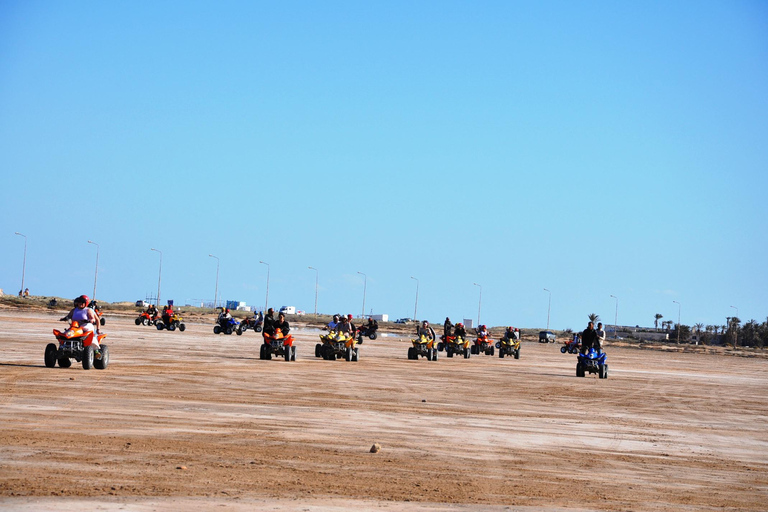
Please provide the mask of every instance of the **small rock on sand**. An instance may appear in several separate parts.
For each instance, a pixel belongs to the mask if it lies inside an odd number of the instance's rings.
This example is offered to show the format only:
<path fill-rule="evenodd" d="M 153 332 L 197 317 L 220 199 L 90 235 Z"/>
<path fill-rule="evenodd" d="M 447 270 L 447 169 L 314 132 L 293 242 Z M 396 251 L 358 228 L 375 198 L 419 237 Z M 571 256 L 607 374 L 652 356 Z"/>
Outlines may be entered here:
<path fill-rule="evenodd" d="M 381 449 L 381 445 L 378 443 L 374 443 L 371 448 L 370 451 L 370 453 L 378 453 Z"/>

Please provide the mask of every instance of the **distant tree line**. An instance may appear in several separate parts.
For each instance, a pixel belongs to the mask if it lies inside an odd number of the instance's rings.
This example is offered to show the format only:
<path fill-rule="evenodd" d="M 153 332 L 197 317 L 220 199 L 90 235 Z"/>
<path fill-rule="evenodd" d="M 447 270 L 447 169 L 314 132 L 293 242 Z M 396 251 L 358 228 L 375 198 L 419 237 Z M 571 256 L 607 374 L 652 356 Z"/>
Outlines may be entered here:
<path fill-rule="evenodd" d="M 728 317 L 726 325 L 706 325 L 702 323 L 698 323 L 692 326 L 682 325 L 672 327 L 672 322 L 662 322 L 662 326 L 666 328 L 671 341 L 678 341 L 678 327 L 680 331 L 679 339 L 681 343 L 687 343 L 692 341 L 692 335 L 696 336 L 697 341 L 703 344 L 728 344 L 736 346 L 768 347 L 768 316 L 762 324 L 753 319 L 742 325 L 742 321 L 737 317 Z"/>

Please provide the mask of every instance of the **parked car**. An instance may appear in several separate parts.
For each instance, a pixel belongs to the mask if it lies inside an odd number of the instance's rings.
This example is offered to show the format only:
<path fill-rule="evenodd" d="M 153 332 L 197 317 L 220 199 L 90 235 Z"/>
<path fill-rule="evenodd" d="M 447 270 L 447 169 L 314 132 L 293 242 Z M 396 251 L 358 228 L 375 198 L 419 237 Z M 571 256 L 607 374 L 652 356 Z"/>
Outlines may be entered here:
<path fill-rule="evenodd" d="M 402 318 L 395 320 L 394 323 L 399 324 L 406 324 L 412 321 L 412 319 L 410 318 Z"/>
<path fill-rule="evenodd" d="M 539 342 L 541 343 L 556 342 L 556 334 L 551 331 L 540 331 L 539 336 Z"/>
<path fill-rule="evenodd" d="M 144 308 L 149 306 L 149 303 L 146 301 L 142 300 L 138 300 L 135 302 L 135 306 Z"/>

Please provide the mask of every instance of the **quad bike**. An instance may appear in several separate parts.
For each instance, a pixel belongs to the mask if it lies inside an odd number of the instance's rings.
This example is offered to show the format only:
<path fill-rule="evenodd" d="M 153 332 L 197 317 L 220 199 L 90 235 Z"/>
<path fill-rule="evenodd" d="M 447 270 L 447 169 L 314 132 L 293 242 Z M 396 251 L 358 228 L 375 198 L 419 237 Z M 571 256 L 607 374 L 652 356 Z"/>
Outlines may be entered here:
<path fill-rule="evenodd" d="M 44 358 L 45 366 L 49 368 L 54 368 L 57 362 L 62 369 L 70 367 L 72 358 L 81 363 L 84 370 L 88 370 L 92 368 L 101 369 L 106 369 L 109 362 L 109 350 L 107 345 L 100 343 L 107 334 L 99 334 L 98 339 L 100 350 L 96 350 L 93 342 L 94 332 L 84 330 L 77 321 L 72 321 L 68 329 L 63 332 L 53 328 L 53 333 L 59 343 L 58 348 L 55 343 L 50 343 L 46 346 Z"/>
<path fill-rule="evenodd" d="M 179 331 L 184 332 L 186 327 L 181 316 L 174 312 L 174 314 L 169 317 L 166 315 L 163 316 L 162 320 L 156 320 L 156 326 L 157 330 L 162 330 L 165 328 L 170 331 L 174 331 L 178 328 Z"/>
<path fill-rule="evenodd" d="M 471 348 L 473 354 L 477 355 L 482 354 L 493 356 L 495 351 L 494 350 L 493 340 L 488 336 L 479 336 L 475 340 L 474 344 Z"/>
<path fill-rule="evenodd" d="M 149 325 L 155 325 L 158 320 L 157 316 L 151 317 L 145 310 L 135 319 L 135 323 L 137 326 L 140 325 L 148 326 Z"/>
<path fill-rule="evenodd" d="M 367 337 L 372 340 L 375 340 L 377 337 L 377 331 L 378 327 L 376 326 L 370 327 L 364 324 L 358 331 L 358 343 L 363 343 L 363 337 Z"/>
<path fill-rule="evenodd" d="M 95 300 L 92 300 L 88 306 L 89 308 L 93 309 L 97 316 L 100 325 L 103 326 L 105 325 L 105 320 L 101 309 L 98 305 Z"/>
<path fill-rule="evenodd" d="M 519 359 L 520 355 L 520 339 L 503 337 L 496 343 L 495 347 L 499 350 L 499 358 L 503 358 L 507 355 L 512 356 L 516 359 Z"/>
<path fill-rule="evenodd" d="M 437 361 L 438 357 L 438 349 L 434 339 L 431 339 L 424 335 L 422 335 L 417 339 L 412 339 L 413 346 L 408 348 L 408 359 L 417 360 L 419 356 L 427 358 L 430 361 Z"/>
<path fill-rule="evenodd" d="M 262 332 L 262 320 L 256 320 L 254 317 L 245 319 L 241 322 L 237 329 L 237 334 L 240 335 L 249 329 L 253 329 L 256 332 Z"/>
<path fill-rule="evenodd" d="M 575 354 L 579 352 L 581 347 L 580 338 L 576 336 L 572 340 L 564 342 L 564 345 L 560 349 L 561 353 L 568 353 Z"/>
<path fill-rule="evenodd" d="M 352 335 L 332 330 L 328 334 L 320 335 L 321 343 L 318 343 L 315 348 L 315 357 L 321 357 L 326 360 L 332 360 L 344 358 L 348 361 L 359 361 L 359 349 L 356 345 L 356 338 L 353 333 Z"/>
<path fill-rule="evenodd" d="M 228 319 L 223 319 L 219 321 L 215 324 L 212 331 L 216 334 L 224 333 L 225 334 L 230 335 L 238 329 L 239 323 L 233 317 Z M 242 330 L 238 333 L 241 334 Z"/>
<path fill-rule="evenodd" d="M 458 355 L 462 355 L 466 358 L 470 358 L 471 352 L 469 341 L 461 336 L 441 336 L 441 341 L 437 346 L 437 351 L 445 351 L 448 358 L 452 358 L 454 354 Z"/>
<path fill-rule="evenodd" d="M 284 335 L 279 327 L 274 334 L 264 334 L 264 342 L 261 346 L 260 351 L 260 359 L 265 360 L 272 360 L 272 355 L 284 357 L 285 361 L 295 361 L 296 357 L 296 347 L 293 345 L 294 339 L 291 335 Z"/>
<path fill-rule="evenodd" d="M 608 378 L 608 365 L 606 362 L 606 356 L 605 352 L 599 353 L 593 348 L 590 348 L 585 354 L 579 353 L 577 361 L 576 372 L 576 377 L 584 377 L 587 372 L 591 374 L 597 373 L 600 379 L 604 379 Z"/>

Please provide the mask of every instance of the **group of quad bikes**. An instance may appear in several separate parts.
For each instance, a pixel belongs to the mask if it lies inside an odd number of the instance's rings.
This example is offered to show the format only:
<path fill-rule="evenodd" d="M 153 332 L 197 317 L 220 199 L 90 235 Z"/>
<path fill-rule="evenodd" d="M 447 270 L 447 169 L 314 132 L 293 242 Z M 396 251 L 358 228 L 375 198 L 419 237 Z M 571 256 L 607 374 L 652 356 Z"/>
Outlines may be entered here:
<path fill-rule="evenodd" d="M 332 329 L 326 334 L 320 334 L 320 342 L 315 345 L 315 357 L 327 360 L 332 360 L 343 359 L 349 362 L 355 362 L 359 361 L 359 349 L 358 344 L 362 344 L 365 337 L 373 340 L 377 339 L 377 332 L 378 326 L 369 326 L 365 325 L 351 333 L 346 333 Z"/>
<path fill-rule="evenodd" d="M 520 355 L 520 341 L 511 333 L 506 333 L 495 345 L 488 334 L 479 334 L 473 343 L 461 335 L 456 336 L 442 335 L 437 343 L 436 338 L 432 329 L 431 336 L 421 334 L 418 338 L 412 339 L 412 346 L 408 350 L 408 359 L 416 359 L 423 357 L 430 361 L 437 361 L 439 352 L 445 352 L 447 357 L 462 356 L 467 359 L 474 355 L 483 354 L 493 356 L 498 348 L 499 359 L 509 356 L 519 359 Z"/>
<path fill-rule="evenodd" d="M 597 350 L 592 347 L 582 353 L 581 340 L 579 334 L 574 334 L 572 339 L 564 342 L 564 344 L 559 350 L 564 354 L 568 353 L 577 355 L 576 374 L 577 377 L 585 377 L 586 373 L 593 374 L 597 374 L 600 379 L 608 379 L 608 365 L 606 361 L 606 354 L 601 350 Z"/>
<path fill-rule="evenodd" d="M 157 314 L 150 316 L 149 311 L 143 311 L 135 320 L 135 325 L 154 326 L 159 330 L 167 329 L 169 331 L 174 331 L 178 329 L 180 332 L 184 332 L 186 328 L 182 318 L 178 313 L 174 312 L 171 314 L 163 314 L 159 319 Z"/>

